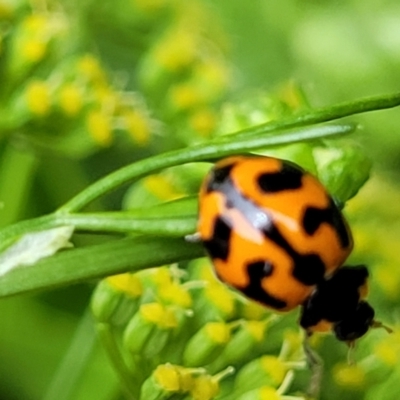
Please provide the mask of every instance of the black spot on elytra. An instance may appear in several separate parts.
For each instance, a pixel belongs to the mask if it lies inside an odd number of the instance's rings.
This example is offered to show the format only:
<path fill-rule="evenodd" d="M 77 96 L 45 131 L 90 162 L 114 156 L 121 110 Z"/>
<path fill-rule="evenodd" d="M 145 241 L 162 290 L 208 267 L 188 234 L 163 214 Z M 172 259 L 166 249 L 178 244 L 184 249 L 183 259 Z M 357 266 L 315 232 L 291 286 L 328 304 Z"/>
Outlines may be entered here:
<path fill-rule="evenodd" d="M 305 212 L 303 218 L 303 226 L 307 234 L 313 235 L 317 230 L 323 223 L 327 223 L 333 227 L 338 236 L 341 245 L 344 249 L 350 245 L 350 239 L 348 231 L 345 224 L 344 219 L 341 213 L 332 200 L 330 200 L 329 206 L 325 209 L 321 209 L 313 207 L 308 207 Z"/>
<path fill-rule="evenodd" d="M 286 190 L 291 190 L 300 188 L 302 185 L 302 181 L 303 171 L 299 168 L 287 162 L 284 162 L 281 170 L 277 172 L 271 173 L 264 173 L 259 175 L 257 179 L 257 183 L 260 189 L 265 193 L 273 193 Z"/>
<path fill-rule="evenodd" d="M 228 260 L 229 252 L 229 247 L 231 234 L 232 230 L 228 223 L 224 221 L 220 216 L 215 220 L 213 233 L 211 239 L 203 241 L 203 244 L 212 259 L 220 259 L 224 261 Z"/>
<path fill-rule="evenodd" d="M 226 182 L 231 180 L 230 175 L 231 171 L 235 164 L 233 163 L 220 168 L 214 168 L 210 173 L 210 178 L 207 187 L 207 192 L 215 191 L 219 191 L 222 185 L 224 185 Z"/>
<path fill-rule="evenodd" d="M 268 294 L 265 290 L 261 285 L 262 279 L 267 277 L 271 275 L 273 271 L 273 266 L 267 261 L 260 260 L 255 262 L 249 263 L 247 266 L 248 275 L 250 280 L 249 284 L 244 288 L 239 288 L 246 296 L 275 309 L 282 309 L 286 307 L 287 303 Z"/>
<path fill-rule="evenodd" d="M 293 277 L 306 285 L 315 285 L 323 279 L 325 272 L 325 267 L 323 262 L 317 254 L 301 254 L 296 251 L 292 247 L 280 233 L 267 210 L 261 208 L 243 195 L 235 186 L 229 176 L 234 163 L 224 167 L 215 169 L 212 174 L 208 187 L 209 191 L 217 191 L 225 195 L 226 203 L 226 208 L 233 208 L 240 212 L 243 216 L 255 229 L 263 232 L 264 236 L 284 250 L 293 261 Z M 277 173 L 260 175 L 258 181 L 263 190 L 275 191 L 300 188 L 302 183 L 303 170 L 289 163 L 284 162 L 282 170 Z M 212 239 L 204 242 L 206 249 L 212 258 L 216 258 L 227 261 L 229 253 L 229 240 L 231 235 L 232 225 L 227 223 L 226 219 L 220 217 L 216 219 Z M 249 271 L 254 271 L 251 280 L 251 288 L 244 292 L 250 297 L 254 298 L 277 309 L 285 307 L 281 300 L 273 299 L 267 294 L 263 294 L 260 284 L 260 277 L 265 277 L 264 264 L 250 266 Z M 257 294 L 252 295 L 251 291 Z M 257 286 L 257 276 L 259 280 Z"/>
<path fill-rule="evenodd" d="M 279 231 L 276 226 L 272 224 L 268 229 L 263 230 L 264 235 L 271 240 L 286 252 L 292 259 L 294 263 L 293 272 L 294 277 L 305 285 L 315 285 L 323 280 L 325 272 L 325 266 L 321 258 L 316 254 L 301 254 L 294 250 L 293 248 L 282 235 Z"/>

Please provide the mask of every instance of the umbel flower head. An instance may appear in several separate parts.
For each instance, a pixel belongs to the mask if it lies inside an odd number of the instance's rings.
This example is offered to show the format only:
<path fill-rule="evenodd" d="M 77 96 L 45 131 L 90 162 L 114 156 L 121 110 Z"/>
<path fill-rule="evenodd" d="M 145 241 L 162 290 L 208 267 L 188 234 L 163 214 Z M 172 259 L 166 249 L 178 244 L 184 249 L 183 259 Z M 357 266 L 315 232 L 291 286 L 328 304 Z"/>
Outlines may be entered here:
<path fill-rule="evenodd" d="M 132 274 L 124 274 L 111 277 L 100 282 L 92 297 L 92 308 L 100 334 L 113 359 L 118 358 L 117 368 L 125 387 L 132 395 L 141 400 L 156 399 L 190 399 L 203 400 L 222 399 L 232 396 L 236 399 L 280 399 L 287 392 L 294 377 L 293 371 L 305 368 L 301 351 L 301 340 L 298 334 L 291 334 L 274 345 L 274 351 L 267 355 L 265 350 L 270 333 L 279 319 L 262 307 L 239 296 L 214 278 L 206 261 L 198 260 L 190 263 L 186 273 L 174 266 L 152 269 Z"/>

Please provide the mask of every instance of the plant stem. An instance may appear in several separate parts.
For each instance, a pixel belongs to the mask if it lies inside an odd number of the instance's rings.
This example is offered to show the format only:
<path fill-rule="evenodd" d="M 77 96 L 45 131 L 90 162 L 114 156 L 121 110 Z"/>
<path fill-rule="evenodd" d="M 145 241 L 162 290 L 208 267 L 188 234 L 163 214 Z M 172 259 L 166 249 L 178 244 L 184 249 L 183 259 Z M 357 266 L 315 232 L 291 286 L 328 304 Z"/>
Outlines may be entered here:
<path fill-rule="evenodd" d="M 376 111 L 395 107 L 400 105 L 400 93 L 389 95 L 385 95 L 373 96 L 354 101 L 346 102 L 332 106 L 324 107 L 300 113 L 284 119 L 276 121 L 272 121 L 253 127 L 242 130 L 232 135 L 227 135 L 220 137 L 220 141 L 223 141 L 246 137 L 248 138 L 274 131 L 304 126 L 326 122 L 370 111 Z"/>
<path fill-rule="evenodd" d="M 127 367 L 112 333 L 110 325 L 103 323 L 98 323 L 97 326 L 98 333 L 101 340 L 115 369 L 118 373 L 122 386 L 125 395 L 128 400 L 136 400 L 135 394 L 139 390 L 134 381 L 134 379 L 131 375 L 129 370 Z"/>
<path fill-rule="evenodd" d="M 310 127 L 291 131 L 283 132 L 278 135 L 246 138 L 225 143 L 219 143 L 203 144 L 162 154 L 139 161 L 118 170 L 99 180 L 81 192 L 58 210 L 58 213 L 69 213 L 78 211 L 99 197 L 111 191 L 124 184 L 160 170 L 166 168 L 190 162 L 208 161 L 230 155 L 238 152 L 243 153 L 257 149 L 308 140 L 346 134 L 354 131 L 356 125 L 350 124 L 344 125 L 331 125 Z"/>
<path fill-rule="evenodd" d="M 93 329 L 93 324 L 90 311 L 86 310 L 81 319 L 77 327 L 75 334 L 69 347 L 51 382 L 45 395 L 43 400 L 67 400 L 75 398 L 75 392 L 81 378 L 90 358 L 95 342 L 95 333 Z"/>

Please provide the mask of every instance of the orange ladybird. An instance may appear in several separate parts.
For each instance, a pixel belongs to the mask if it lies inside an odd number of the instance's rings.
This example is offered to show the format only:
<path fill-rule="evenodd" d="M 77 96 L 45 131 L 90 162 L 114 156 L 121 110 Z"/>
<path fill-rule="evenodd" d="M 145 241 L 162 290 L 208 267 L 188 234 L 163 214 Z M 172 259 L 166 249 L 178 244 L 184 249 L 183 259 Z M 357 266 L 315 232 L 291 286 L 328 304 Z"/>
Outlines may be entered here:
<path fill-rule="evenodd" d="M 317 285 L 331 275 L 341 266 L 352 250 L 353 244 L 351 233 L 343 215 L 323 186 L 316 178 L 293 163 L 271 157 L 245 156 L 235 156 L 217 162 L 205 179 L 200 190 L 198 231 L 205 248 L 211 259 L 218 277 L 223 281 L 255 300 L 279 311 L 288 311 L 305 302 Z"/>

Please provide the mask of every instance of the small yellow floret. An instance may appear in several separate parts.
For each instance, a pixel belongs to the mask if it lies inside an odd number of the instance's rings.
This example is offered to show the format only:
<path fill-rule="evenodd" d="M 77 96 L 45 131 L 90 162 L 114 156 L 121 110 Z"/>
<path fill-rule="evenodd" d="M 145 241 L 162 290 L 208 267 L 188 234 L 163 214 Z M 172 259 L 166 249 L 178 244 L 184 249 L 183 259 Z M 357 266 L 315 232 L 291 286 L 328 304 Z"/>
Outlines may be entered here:
<path fill-rule="evenodd" d="M 160 43 L 155 52 L 155 58 L 158 63 L 167 70 L 172 72 L 176 72 L 189 65 L 194 60 L 197 49 L 196 46 L 195 37 L 186 29 L 178 29 L 172 32 Z"/>
<path fill-rule="evenodd" d="M 362 387 L 365 383 L 366 378 L 364 370 L 360 366 L 356 365 L 350 365 L 341 363 L 336 365 L 333 369 L 333 375 L 334 379 L 339 386 L 346 387 L 355 387 L 353 388 Z"/>
<path fill-rule="evenodd" d="M 107 278 L 107 282 L 115 289 L 119 291 L 123 292 L 130 296 L 135 298 L 140 296 L 142 294 L 143 290 L 141 283 L 139 279 L 136 275 L 128 273 L 116 275 Z"/>
<path fill-rule="evenodd" d="M 245 327 L 246 325 L 246 328 L 254 339 L 255 341 L 259 342 L 263 340 L 264 338 L 266 327 L 267 326 L 266 322 L 262 321 L 247 321 Z"/>
<path fill-rule="evenodd" d="M 374 350 L 375 355 L 381 360 L 388 365 L 395 366 L 399 364 L 400 360 L 400 331 L 395 327 L 392 333 L 387 340 L 379 342 L 375 347 Z"/>
<path fill-rule="evenodd" d="M 235 303 L 233 295 L 229 290 L 222 285 L 218 283 L 211 283 L 206 287 L 205 292 L 208 299 L 213 303 L 215 307 L 223 312 L 227 316 L 233 314 L 235 306 Z"/>
<path fill-rule="evenodd" d="M 178 322 L 175 314 L 172 309 L 168 307 L 164 307 L 164 306 L 158 303 L 149 303 L 143 304 L 140 308 L 140 312 L 142 316 L 146 321 L 151 322 L 157 325 L 162 328 L 168 329 L 176 327 Z"/>
<path fill-rule="evenodd" d="M 71 117 L 77 115 L 81 111 L 82 107 L 82 95 L 80 89 L 75 85 L 70 83 L 64 85 L 61 89 L 59 95 L 59 99 L 60 105 L 65 114 Z"/>
<path fill-rule="evenodd" d="M 100 63 L 94 56 L 87 54 L 81 58 L 78 62 L 77 67 L 79 72 L 86 76 L 90 80 L 96 82 L 105 82 L 105 75 L 103 70 L 101 67 Z"/>
<path fill-rule="evenodd" d="M 88 131 L 91 136 L 99 145 L 104 146 L 109 146 L 112 141 L 112 133 L 110 117 L 98 110 L 94 110 L 89 112 L 86 119 L 86 123 Z"/>
<path fill-rule="evenodd" d="M 206 324 L 205 328 L 205 332 L 207 335 L 214 343 L 223 344 L 228 342 L 231 336 L 231 332 L 229 327 L 228 326 L 225 322 L 210 322 Z"/>
<path fill-rule="evenodd" d="M 190 295 L 186 289 L 180 285 L 176 283 L 169 284 L 171 285 L 160 286 L 159 290 L 159 294 L 161 298 L 165 301 L 172 303 L 179 306 L 183 308 L 187 308 L 191 307 L 192 303 L 192 299 Z"/>
<path fill-rule="evenodd" d="M 217 118 L 215 114 L 212 110 L 206 109 L 202 109 L 195 112 L 190 118 L 190 124 L 192 128 L 202 136 L 208 136 L 216 129 Z"/>
<path fill-rule="evenodd" d="M 46 82 L 40 81 L 34 81 L 29 83 L 26 90 L 26 94 L 27 104 L 29 111 L 38 116 L 42 117 L 49 113 L 50 109 L 50 91 L 48 86 Z"/>
<path fill-rule="evenodd" d="M 148 270 L 149 275 L 151 280 L 159 287 L 166 286 L 172 284 L 172 279 L 171 270 L 167 267 L 159 267 L 157 268 L 153 268 Z"/>
<path fill-rule="evenodd" d="M 24 19 L 22 24 L 23 28 L 29 31 L 34 32 L 43 30 L 47 27 L 48 23 L 48 20 L 44 14 L 31 14 Z"/>
<path fill-rule="evenodd" d="M 281 384 L 285 376 L 287 369 L 284 364 L 279 358 L 272 356 L 263 356 L 261 359 L 261 363 L 262 367 L 272 379 L 274 384 L 277 386 Z"/>
<path fill-rule="evenodd" d="M 171 88 L 170 95 L 173 106 L 179 110 L 187 110 L 192 108 L 202 103 L 203 99 L 202 92 L 201 94 L 197 87 L 189 83 L 186 83 L 177 85 Z"/>
<path fill-rule="evenodd" d="M 166 391 L 174 392 L 178 392 L 180 389 L 180 379 L 179 374 L 177 368 L 170 364 L 163 365 L 159 365 L 156 369 L 153 374 L 154 378 L 158 385 Z"/>
<path fill-rule="evenodd" d="M 193 383 L 193 387 L 191 388 L 190 393 L 193 399 L 194 400 L 212 400 L 218 394 L 219 390 L 219 384 L 217 380 L 210 376 L 206 375 L 202 375 L 195 378 Z"/>
<path fill-rule="evenodd" d="M 262 400 L 281 400 L 281 397 L 277 392 L 275 388 L 267 386 L 265 386 L 259 389 L 259 398 Z"/>
<path fill-rule="evenodd" d="M 150 175 L 143 180 L 143 184 L 146 189 L 152 194 L 161 200 L 171 200 L 179 198 L 183 196 L 183 194 L 176 190 L 168 179 L 161 175 Z"/>
<path fill-rule="evenodd" d="M 21 50 L 23 58 L 31 63 L 36 63 L 40 61 L 45 57 L 47 50 L 47 42 L 35 38 L 31 38 L 23 42 Z"/>
<path fill-rule="evenodd" d="M 267 313 L 266 308 L 266 307 L 260 304 L 253 301 L 246 301 L 242 306 L 242 313 L 244 318 L 251 320 L 259 320 L 265 317 Z"/>
<path fill-rule="evenodd" d="M 136 111 L 131 111 L 124 114 L 123 118 L 128 132 L 136 143 L 139 145 L 146 145 L 149 141 L 151 131 L 149 121 L 147 117 L 140 113 Z"/>

